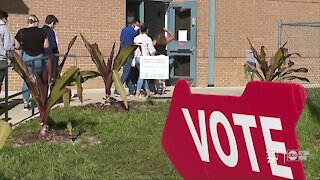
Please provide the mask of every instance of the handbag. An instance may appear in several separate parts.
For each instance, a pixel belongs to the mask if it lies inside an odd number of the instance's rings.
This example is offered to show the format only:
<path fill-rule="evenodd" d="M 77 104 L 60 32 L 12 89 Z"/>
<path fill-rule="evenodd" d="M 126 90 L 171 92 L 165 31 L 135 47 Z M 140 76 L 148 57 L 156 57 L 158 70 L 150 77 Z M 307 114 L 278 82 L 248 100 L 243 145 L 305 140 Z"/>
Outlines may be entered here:
<path fill-rule="evenodd" d="M 131 63 L 131 66 L 134 67 L 136 66 L 136 56 L 134 56 Z"/>
<path fill-rule="evenodd" d="M 135 54 L 132 60 L 131 65 L 133 67 L 137 66 L 136 65 L 136 58 L 140 57 L 139 56 Z M 141 54 L 142 54 L 142 50 L 140 45 L 138 48 L 139 49 Z"/>

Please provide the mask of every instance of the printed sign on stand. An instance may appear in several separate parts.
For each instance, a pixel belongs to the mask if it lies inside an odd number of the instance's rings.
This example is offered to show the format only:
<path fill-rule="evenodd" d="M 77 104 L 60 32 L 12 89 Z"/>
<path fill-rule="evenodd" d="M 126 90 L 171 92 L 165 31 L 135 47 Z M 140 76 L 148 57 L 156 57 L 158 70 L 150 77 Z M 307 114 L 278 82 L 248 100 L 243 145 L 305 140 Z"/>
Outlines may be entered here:
<path fill-rule="evenodd" d="M 169 58 L 168 56 L 160 55 L 158 56 L 140 56 L 140 78 L 145 79 L 169 79 Z"/>
<path fill-rule="evenodd" d="M 307 95 L 305 90 L 302 86 L 298 84 L 262 82 L 249 82 L 242 96 L 238 97 L 213 95 L 196 94 L 192 94 L 186 80 L 179 80 L 176 84 L 164 130 L 162 140 L 162 145 L 167 155 L 178 171 L 184 179 L 251 179 L 258 180 L 271 179 L 305 179 L 303 166 L 301 159 L 302 155 L 307 156 L 309 152 L 303 153 L 300 152 L 296 130 L 296 126 L 306 101 Z"/>

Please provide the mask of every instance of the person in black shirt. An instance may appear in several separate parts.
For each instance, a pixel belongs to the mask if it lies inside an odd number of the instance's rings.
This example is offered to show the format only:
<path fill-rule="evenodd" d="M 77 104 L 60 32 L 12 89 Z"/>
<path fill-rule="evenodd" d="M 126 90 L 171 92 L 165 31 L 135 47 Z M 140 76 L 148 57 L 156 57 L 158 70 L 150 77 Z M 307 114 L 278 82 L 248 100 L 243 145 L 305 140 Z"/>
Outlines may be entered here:
<path fill-rule="evenodd" d="M 22 59 L 26 64 L 30 72 L 34 74 L 38 73 L 42 71 L 43 71 L 45 64 L 45 60 L 44 59 L 40 60 L 36 60 L 34 63 L 34 67 L 32 66 L 33 64 L 29 61 L 36 59 L 41 59 L 44 55 L 44 48 L 48 48 L 49 44 L 48 39 L 46 34 L 42 29 L 38 27 L 39 22 L 38 18 L 34 15 L 30 15 L 28 19 L 28 23 L 29 27 L 28 28 L 24 28 L 19 30 L 15 37 L 16 41 L 15 42 L 15 48 L 21 50 L 21 54 L 20 54 Z M 30 104 L 29 106 L 30 92 L 26 84 L 24 81 L 22 88 L 22 94 L 24 102 L 24 110 L 29 110 Z"/>
<path fill-rule="evenodd" d="M 175 39 L 175 38 L 174 34 L 170 31 L 168 29 L 164 28 L 165 29 L 160 29 L 158 33 L 154 39 L 153 42 L 153 44 L 156 50 L 156 55 L 167 55 L 166 47 L 168 43 L 169 43 Z M 165 33 L 167 32 L 170 36 L 171 37 L 166 38 Z"/>
<path fill-rule="evenodd" d="M 174 34 L 172 32 L 165 28 L 159 30 L 153 41 L 153 44 L 156 50 L 156 54 L 154 55 L 167 55 L 167 52 L 166 47 L 168 43 L 172 42 L 175 38 Z M 162 94 L 164 91 L 166 86 L 164 80 L 160 80 L 159 79 L 155 80 L 149 80 L 149 84 L 150 90 L 151 91 L 155 94 L 157 93 Z M 166 33 L 167 33 L 171 36 L 167 38 L 165 34 Z"/>

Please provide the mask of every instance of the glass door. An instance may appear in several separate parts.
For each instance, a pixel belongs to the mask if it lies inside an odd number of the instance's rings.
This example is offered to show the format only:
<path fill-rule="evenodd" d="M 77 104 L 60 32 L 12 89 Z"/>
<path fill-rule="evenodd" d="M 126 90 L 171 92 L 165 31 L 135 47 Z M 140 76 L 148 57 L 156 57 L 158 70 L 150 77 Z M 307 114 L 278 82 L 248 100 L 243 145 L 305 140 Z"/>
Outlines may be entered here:
<path fill-rule="evenodd" d="M 168 44 L 168 55 L 170 59 L 170 79 L 172 83 L 181 78 L 185 78 L 193 82 L 194 85 L 196 74 L 196 1 L 190 1 L 186 2 L 174 2 L 170 3 L 168 10 L 168 28 L 175 33 L 175 40 Z"/>

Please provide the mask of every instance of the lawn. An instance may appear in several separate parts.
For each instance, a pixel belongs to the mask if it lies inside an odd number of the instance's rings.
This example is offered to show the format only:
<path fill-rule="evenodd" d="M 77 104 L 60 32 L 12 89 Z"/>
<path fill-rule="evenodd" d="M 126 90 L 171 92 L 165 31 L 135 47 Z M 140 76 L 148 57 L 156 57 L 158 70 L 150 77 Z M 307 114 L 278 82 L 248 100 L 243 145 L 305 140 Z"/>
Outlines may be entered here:
<path fill-rule="evenodd" d="M 11 143 L 7 143 L 0 153 L 0 179 L 115 179 L 181 179 L 167 158 L 161 147 L 161 139 L 163 128 L 169 105 L 168 102 L 145 102 L 133 104 L 136 108 L 130 112 L 103 111 L 94 109 L 85 109 L 78 107 L 71 108 L 69 113 L 60 107 L 52 111 L 51 116 L 59 124 L 55 127 L 64 127 L 68 116 L 72 117 L 75 132 L 74 134 L 82 133 L 80 137 L 92 137 L 77 143 L 68 142 L 60 144 L 50 143 L 45 144 L 37 143 L 26 146 L 16 147 L 12 141 L 17 138 L 31 131 L 37 131 L 39 127 L 39 119 L 36 118 L 16 128 L 10 138 Z M 302 150 L 310 150 L 310 157 L 305 163 L 305 168 L 307 179 L 314 179 L 320 175 L 320 116 L 318 111 L 320 104 L 309 102 L 302 115 L 298 127 L 298 133 Z"/>

